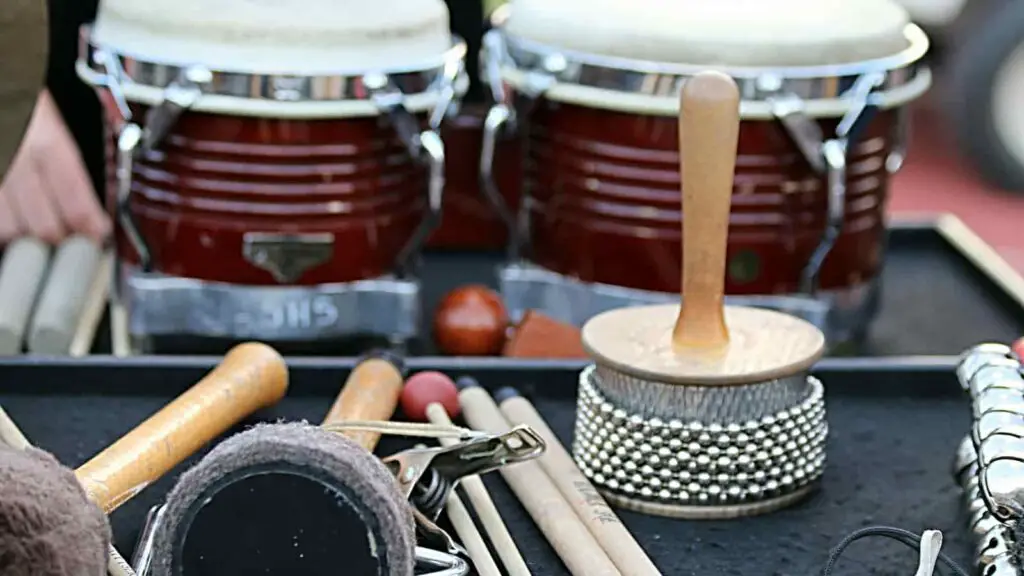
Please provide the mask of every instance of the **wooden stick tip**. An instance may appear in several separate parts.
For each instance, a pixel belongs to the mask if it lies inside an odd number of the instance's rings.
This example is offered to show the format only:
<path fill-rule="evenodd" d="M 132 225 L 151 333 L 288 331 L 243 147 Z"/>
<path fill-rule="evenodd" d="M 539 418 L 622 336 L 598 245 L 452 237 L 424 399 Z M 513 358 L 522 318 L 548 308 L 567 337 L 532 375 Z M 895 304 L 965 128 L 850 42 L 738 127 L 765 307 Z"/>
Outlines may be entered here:
<path fill-rule="evenodd" d="M 689 101 L 732 102 L 738 107 L 740 98 L 738 87 L 733 79 L 728 75 L 718 71 L 709 70 L 698 73 L 685 81 L 681 96 L 683 102 Z"/>

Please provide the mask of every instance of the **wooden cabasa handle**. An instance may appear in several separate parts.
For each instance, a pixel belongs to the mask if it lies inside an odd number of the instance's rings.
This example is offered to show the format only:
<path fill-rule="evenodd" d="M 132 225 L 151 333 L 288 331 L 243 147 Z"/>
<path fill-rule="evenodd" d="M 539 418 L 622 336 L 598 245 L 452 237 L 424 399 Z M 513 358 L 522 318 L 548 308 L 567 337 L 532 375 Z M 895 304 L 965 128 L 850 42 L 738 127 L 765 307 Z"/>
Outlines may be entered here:
<path fill-rule="evenodd" d="M 726 252 L 731 200 L 739 130 L 739 93 L 735 82 L 725 74 L 710 71 L 698 74 L 687 80 L 682 90 L 679 126 L 680 154 L 680 171 L 682 182 L 683 236 L 682 305 L 673 333 L 673 343 L 676 349 L 721 348 L 729 343 L 729 334 L 724 317 L 724 295 Z"/>
<path fill-rule="evenodd" d="M 91 499 L 109 513 L 211 441 L 254 412 L 277 402 L 285 395 L 288 387 L 288 372 L 286 363 L 277 351 L 262 343 L 244 343 L 233 348 L 216 368 L 176 399 L 76 470 L 77 477 Z"/>
<path fill-rule="evenodd" d="M 353 369 L 340 393 L 325 418 L 324 425 L 341 423 L 347 420 L 376 421 L 386 421 L 391 419 L 398 405 L 404 382 L 402 374 L 396 366 L 384 359 L 372 358 L 360 363 Z M 380 434 L 376 432 L 357 430 L 349 430 L 343 434 L 371 452 L 374 450 L 380 438 Z"/>

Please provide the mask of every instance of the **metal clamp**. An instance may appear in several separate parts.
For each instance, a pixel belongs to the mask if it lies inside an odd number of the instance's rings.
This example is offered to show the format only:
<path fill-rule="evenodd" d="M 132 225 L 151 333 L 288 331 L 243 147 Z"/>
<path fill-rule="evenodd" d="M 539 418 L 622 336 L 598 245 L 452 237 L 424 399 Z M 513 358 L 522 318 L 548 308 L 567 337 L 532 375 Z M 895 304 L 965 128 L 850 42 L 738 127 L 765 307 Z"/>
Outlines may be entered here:
<path fill-rule="evenodd" d="M 533 459 L 541 455 L 546 449 L 546 443 L 534 430 L 522 424 L 501 435 L 490 435 L 476 438 L 448 447 L 410 449 L 382 459 L 384 463 L 397 479 L 400 491 L 413 501 L 417 509 L 432 520 L 438 517 L 460 479 L 467 476 L 483 474 L 508 465 Z"/>
<path fill-rule="evenodd" d="M 385 73 L 372 73 L 362 76 L 363 83 L 372 96 L 372 100 L 380 112 L 388 117 L 399 138 L 413 159 L 426 163 L 429 172 L 427 190 L 427 214 L 403 246 L 396 260 L 396 275 L 400 278 L 408 277 L 413 266 L 413 261 L 419 254 L 428 237 L 440 225 L 445 178 L 445 149 L 440 133 L 440 127 L 445 117 L 457 103 L 456 85 L 465 73 L 464 66 L 461 62 L 446 66 L 439 88 L 442 94 L 441 102 L 430 114 L 427 130 L 421 130 L 419 120 L 405 107 L 405 96 Z"/>
<path fill-rule="evenodd" d="M 514 97 L 502 78 L 502 70 L 511 60 L 504 38 L 500 31 L 495 29 L 484 34 L 480 59 L 482 76 L 491 93 L 493 104 L 486 115 L 483 128 L 479 174 L 479 188 L 485 199 L 493 208 L 506 227 L 509 236 L 506 251 L 509 261 L 517 261 L 521 255 L 529 233 L 525 224 L 520 225 L 521 220 L 508 205 L 497 184 L 494 172 L 495 159 L 498 139 L 516 134 L 518 127 L 518 120 L 528 114 L 537 101 L 555 82 L 555 75 L 564 70 L 567 65 L 566 59 L 556 54 L 544 59 L 542 69 L 526 71 L 526 81 L 523 88 Z M 524 201 L 528 191 L 524 188 L 522 192 Z"/>
<path fill-rule="evenodd" d="M 847 154 L 850 143 L 855 141 L 862 130 L 874 116 L 877 109 L 871 94 L 885 82 L 885 72 L 873 72 L 859 76 L 844 95 L 853 104 L 836 127 L 834 137 L 826 138 L 817 122 L 805 113 L 804 101 L 798 96 L 783 91 L 783 79 L 777 76 L 765 75 L 758 79 L 757 87 L 763 93 L 767 93 L 774 114 L 791 137 L 805 159 L 815 172 L 826 177 L 828 189 L 828 202 L 826 226 L 818 245 L 810 256 L 801 273 L 800 288 L 802 292 L 813 295 L 819 289 L 819 277 L 822 266 L 841 234 L 845 215 L 847 183 Z"/>

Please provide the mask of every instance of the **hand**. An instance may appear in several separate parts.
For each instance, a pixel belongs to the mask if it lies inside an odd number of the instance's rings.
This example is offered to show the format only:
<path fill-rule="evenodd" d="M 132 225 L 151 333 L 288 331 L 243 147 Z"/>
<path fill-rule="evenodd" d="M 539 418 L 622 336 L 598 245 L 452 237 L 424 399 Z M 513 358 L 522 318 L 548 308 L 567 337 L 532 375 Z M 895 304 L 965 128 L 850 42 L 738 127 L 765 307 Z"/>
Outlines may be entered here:
<path fill-rule="evenodd" d="M 49 92 L 44 90 L 37 100 L 33 115 L 22 143 L 0 186 L 0 246 L 21 235 L 31 235 L 55 245 L 70 234 L 83 234 L 102 242 L 109 234 L 111 226 L 94 190 L 88 173 L 74 140 Z"/>

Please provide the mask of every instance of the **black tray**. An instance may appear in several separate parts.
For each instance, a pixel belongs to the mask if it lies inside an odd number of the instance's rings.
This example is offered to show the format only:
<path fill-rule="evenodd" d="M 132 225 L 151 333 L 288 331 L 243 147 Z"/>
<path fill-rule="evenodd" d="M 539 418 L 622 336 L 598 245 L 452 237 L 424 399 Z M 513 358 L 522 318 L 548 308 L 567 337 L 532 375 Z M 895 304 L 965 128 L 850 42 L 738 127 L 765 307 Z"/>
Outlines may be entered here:
<path fill-rule="evenodd" d="M 948 215 L 933 220 L 897 223 L 890 228 L 888 251 L 882 278 L 882 295 L 879 313 L 864 340 L 837 351 L 844 355 L 871 356 L 892 356 L 926 354 L 950 355 L 958 353 L 975 342 L 987 340 L 1011 341 L 1024 334 L 1024 282 L 997 254 L 956 218 Z M 448 290 L 470 283 L 482 283 L 494 286 L 495 268 L 501 261 L 501 255 L 490 253 L 434 253 L 426 254 L 423 268 L 424 306 L 425 315 L 422 333 L 429 334 L 429 322 L 438 303 Z M 160 338 L 152 352 L 161 354 L 222 355 L 233 343 L 195 338 Z M 280 345 L 286 353 L 297 355 L 357 355 L 364 341 L 354 346 L 340 347 L 337 343 Z M 98 330 L 93 354 L 110 354 L 110 325 L 107 317 Z M 410 348 L 415 355 L 435 355 L 438 350 L 429 339 Z"/>
<path fill-rule="evenodd" d="M 969 427 L 969 404 L 961 395 L 953 373 L 954 357 L 925 357 L 898 359 L 825 359 L 814 372 L 826 383 L 830 428 L 829 463 L 821 488 L 807 500 L 787 510 L 754 519 L 706 522 L 672 521 L 622 512 L 621 517 L 666 575 L 780 575 L 805 576 L 818 573 L 830 547 L 856 528 L 881 524 L 913 530 L 940 529 L 945 535 L 944 550 L 963 566 L 969 565 L 971 547 L 950 466 L 957 444 Z M 78 466 L 192 384 L 214 365 L 215 358 L 157 357 L 119 359 L 96 357 L 76 360 L 17 359 L 0 361 L 0 402 L 34 443 L 51 451 L 67 465 Z M 515 385 L 529 396 L 564 442 L 569 440 L 573 424 L 576 381 L 582 363 L 427 358 L 410 360 L 411 370 L 438 369 L 453 375 L 472 374 L 488 387 Z M 279 405 L 259 415 L 259 421 L 281 418 L 320 421 L 353 364 L 348 360 L 292 358 L 290 393 Z M 536 575 L 563 574 L 567 572 L 496 473 L 487 478 L 496 503 Z M 917 553 L 886 540 L 871 540 L 852 546 L 840 564 L 839 574 L 913 574 Z M 125 555 L 131 552 L 146 510 L 160 500 L 184 467 L 180 467 L 112 514 L 117 546 Z M 388 442 L 381 450 L 395 449 L 395 442 Z"/>

